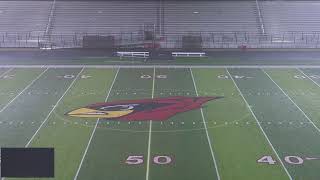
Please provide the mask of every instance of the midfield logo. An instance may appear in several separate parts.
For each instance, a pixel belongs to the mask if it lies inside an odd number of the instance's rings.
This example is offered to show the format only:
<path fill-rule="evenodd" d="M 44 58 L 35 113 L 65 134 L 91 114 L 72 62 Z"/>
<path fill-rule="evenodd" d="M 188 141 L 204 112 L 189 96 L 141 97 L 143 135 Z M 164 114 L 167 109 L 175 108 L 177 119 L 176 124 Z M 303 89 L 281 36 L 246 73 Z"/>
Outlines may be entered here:
<path fill-rule="evenodd" d="M 161 121 L 166 120 L 171 117 L 179 113 L 188 111 L 200 108 L 205 103 L 212 100 L 218 99 L 223 97 L 189 97 L 177 96 L 175 97 L 157 98 L 151 99 L 133 100 L 129 100 L 113 102 L 100 103 L 89 105 L 85 107 L 74 110 L 70 112 L 66 113 L 66 115 L 74 117 L 79 117 L 88 118 L 88 117 L 104 119 L 119 119 L 127 121 L 143 121 L 150 120 Z"/>

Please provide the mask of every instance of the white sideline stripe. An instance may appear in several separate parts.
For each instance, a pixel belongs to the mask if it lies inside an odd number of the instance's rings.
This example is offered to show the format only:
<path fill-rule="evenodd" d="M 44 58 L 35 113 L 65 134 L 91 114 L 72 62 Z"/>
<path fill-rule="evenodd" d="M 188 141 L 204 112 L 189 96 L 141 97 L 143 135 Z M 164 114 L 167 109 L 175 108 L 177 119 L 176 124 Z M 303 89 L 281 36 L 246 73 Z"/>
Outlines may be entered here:
<path fill-rule="evenodd" d="M 97 128 L 97 126 L 99 122 L 99 117 L 96 122 L 95 126 L 92 132 L 89 140 L 83 155 L 78 168 L 74 178 L 74 180 L 76 180 L 78 176 L 80 171 L 85 158 L 87 153 L 92 140 L 94 135 Z M 107 101 L 109 97 L 114 84 L 119 72 L 120 68 L 118 68 L 113 80 L 113 81 L 109 89 L 108 93 L 106 97 L 105 102 Z"/>
<path fill-rule="evenodd" d="M 24 146 L 27 147 L 28 147 L 34 138 L 38 133 L 39 131 L 45 123 L 48 120 L 52 113 L 58 105 L 63 98 L 67 93 L 69 90 L 73 85 L 76 81 L 84 69 L 83 67 L 80 72 L 77 75 L 63 94 L 56 103 L 51 110 L 45 119 L 41 124 L 37 130 L 26 145 Z"/>
<path fill-rule="evenodd" d="M 83 71 L 83 67 L 82 69 L 78 74 L 77 76 L 73 81 L 68 88 L 60 98 L 54 106 L 52 110 L 49 113 L 45 119 L 36 131 L 28 142 L 25 146 L 26 147 L 28 147 L 41 128 L 43 125 L 48 119 L 51 114 L 54 110 L 57 105 L 61 100 L 67 92 L 78 77 L 81 73 Z M 50 68 L 48 68 L 40 74 L 39 77 L 45 72 Z M 4 178 L 0 179 L 2 180 L 6 179 Z"/>
<path fill-rule="evenodd" d="M 271 77 L 263 68 L 262 70 L 269 78 L 282 92 L 299 110 L 308 120 L 316 129 L 320 134 L 320 129 L 316 126 L 309 116 L 307 115 L 306 114 L 292 99 L 286 92 L 285 94 L 285 92 Z"/>
<path fill-rule="evenodd" d="M 240 94 L 244 101 L 247 106 L 247 107 L 253 116 L 262 132 L 272 149 L 275 154 L 276 154 L 277 158 L 281 164 L 281 165 L 285 171 L 288 176 L 290 180 L 293 180 L 290 174 L 286 168 L 283 162 L 282 161 L 282 160 L 275 149 L 272 144 L 262 127 L 256 116 L 252 110 L 251 107 L 245 98 L 238 86 L 234 80 L 232 76 L 228 70 L 227 68 L 226 70 L 229 76 L 233 82 L 235 86 Z"/>
<path fill-rule="evenodd" d="M 320 88 L 320 85 L 315 81 L 303 72 L 301 69 L 297 68 L 298 71 L 300 72 L 310 80 L 316 85 Z"/>
<path fill-rule="evenodd" d="M 151 143 L 152 127 L 152 120 L 150 120 L 149 123 L 149 130 L 148 145 L 147 160 L 146 175 L 146 180 L 149 180 L 149 176 L 150 160 L 151 147 Z M 153 72 L 153 76 L 152 91 L 152 99 L 154 98 L 154 94 L 155 82 L 155 68 L 154 66 Z"/>
<path fill-rule="evenodd" d="M 214 153 L 211 142 L 208 132 L 206 123 L 205 118 L 204 116 L 202 107 L 201 106 L 200 110 L 203 122 L 205 129 L 206 134 L 209 145 L 210 150 L 212 158 L 215 168 L 215 169 L 217 176 L 218 180 L 220 180 L 220 175 L 219 173 L 217 164 Z M 197 97 L 198 95 L 198 93 L 196 85 L 194 78 L 193 73 L 191 68 L 188 69 L 190 70 L 192 79 L 196 94 Z"/>
<path fill-rule="evenodd" d="M 4 77 L 4 76 L 14 69 L 15 68 L 11 68 L 9 69 L 0 75 L 0 78 Z"/>
<path fill-rule="evenodd" d="M 6 104 L 0 111 L 1 114 L 13 101 L 14 101 L 26 90 L 36 81 L 50 68 L 45 69 L 42 73 L 41 73 L 33 80 L 17 95 Z"/>
<path fill-rule="evenodd" d="M 316 85 L 320 88 L 320 85 L 315 81 L 307 75 L 301 70 L 298 68 L 296 69 L 310 80 Z"/>
<path fill-rule="evenodd" d="M 131 64 L 133 65 L 80 65 L 82 64 L 76 65 L 48 65 L 41 64 L 37 65 L 0 65 L 0 68 L 96 68 L 100 69 L 107 68 L 155 68 L 153 67 L 160 68 L 293 68 L 291 69 L 300 68 L 311 68 L 309 69 L 316 68 L 320 68 L 320 65 L 195 65 L 197 64 L 189 65 L 169 65 L 171 64 L 165 65 L 137 65 Z"/>

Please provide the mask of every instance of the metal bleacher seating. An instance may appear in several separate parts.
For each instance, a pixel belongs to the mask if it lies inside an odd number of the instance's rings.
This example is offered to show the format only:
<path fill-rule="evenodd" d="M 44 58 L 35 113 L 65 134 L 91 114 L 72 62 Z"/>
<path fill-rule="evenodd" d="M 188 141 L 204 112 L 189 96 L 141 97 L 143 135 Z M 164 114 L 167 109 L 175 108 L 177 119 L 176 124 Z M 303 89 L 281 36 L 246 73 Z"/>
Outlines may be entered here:
<path fill-rule="evenodd" d="M 205 47 L 218 47 L 222 44 L 228 44 L 227 48 L 246 44 L 248 40 L 256 44 L 266 43 L 273 47 L 277 43 L 311 44 L 319 42 L 320 26 L 319 20 L 320 14 L 320 2 L 316 1 L 267 1 L 261 0 L 257 1 L 238 1 L 234 0 L 226 1 L 181 1 L 177 0 L 147 1 L 114 0 L 110 1 L 61 1 L 57 0 L 39 1 L 5 1 L 0 1 L 0 47 L 36 47 L 40 45 L 62 47 L 81 47 L 83 35 L 114 35 L 115 39 L 123 42 L 124 46 L 142 43 L 143 27 L 154 25 L 157 35 L 166 40 L 160 43 L 162 47 L 165 43 L 165 47 L 173 48 L 181 46 L 181 36 L 187 34 L 197 34 L 201 36 Z"/>
<path fill-rule="evenodd" d="M 313 32 L 317 31 L 320 32 L 320 19 L 319 21 L 320 13 L 320 1 L 261 1 L 260 5 L 265 26 L 266 33 L 272 34 L 276 33 L 291 32 L 295 31 L 296 32 Z"/>
<path fill-rule="evenodd" d="M 259 2 L 265 30 L 266 34 L 270 36 L 268 41 L 273 43 L 271 47 L 277 47 L 277 45 L 281 47 L 313 47 L 318 46 L 319 41 L 320 25 L 319 16 L 320 18 L 320 2 L 316 1 L 261 1 Z"/>
<path fill-rule="evenodd" d="M 0 47 L 4 44 L 7 46 L 17 46 L 17 44 L 23 46 L 30 46 L 30 47 L 38 45 L 38 37 L 43 36 L 48 22 L 48 18 L 52 2 L 48 1 L 0 1 Z"/>
<path fill-rule="evenodd" d="M 259 34 L 259 23 L 257 17 L 257 13 L 256 3 L 253 1 L 179 1 L 164 1 L 163 6 L 164 10 L 163 31 L 168 41 L 166 44 L 167 47 L 176 47 L 180 44 L 177 35 L 188 34 L 197 35 L 201 35 L 203 41 L 203 45 L 207 47 L 222 47 L 219 45 L 215 46 L 218 42 L 227 41 L 235 41 L 235 33 L 238 40 L 243 41 L 246 37 L 247 33 Z M 233 45 L 236 47 L 239 45 L 235 44 Z"/>
<path fill-rule="evenodd" d="M 63 39 L 62 43 L 58 40 L 56 46 L 64 47 L 71 43 L 81 46 L 81 40 L 84 35 L 113 35 L 117 39 L 121 38 L 121 41 L 136 41 L 140 36 L 144 25 L 149 24 L 156 24 L 156 13 L 157 3 L 154 1 L 128 1 L 122 0 L 120 1 L 56 1 L 55 11 L 51 28 L 52 38 L 54 39 Z"/>
<path fill-rule="evenodd" d="M 183 2 L 179 1 L 165 1 L 164 8 L 165 15 L 164 16 L 164 28 L 165 33 L 177 33 L 200 32 L 249 32 L 258 33 L 258 28 L 256 10 L 256 5 L 254 1 L 187 1 L 188 3 Z"/>
<path fill-rule="evenodd" d="M 53 34 L 73 34 L 77 33 L 100 34 L 134 32 L 138 31 L 145 24 L 152 23 L 154 24 L 156 20 L 156 3 L 153 1 L 133 1 L 135 2 L 127 1 L 56 1 L 56 8 L 52 30 Z"/>

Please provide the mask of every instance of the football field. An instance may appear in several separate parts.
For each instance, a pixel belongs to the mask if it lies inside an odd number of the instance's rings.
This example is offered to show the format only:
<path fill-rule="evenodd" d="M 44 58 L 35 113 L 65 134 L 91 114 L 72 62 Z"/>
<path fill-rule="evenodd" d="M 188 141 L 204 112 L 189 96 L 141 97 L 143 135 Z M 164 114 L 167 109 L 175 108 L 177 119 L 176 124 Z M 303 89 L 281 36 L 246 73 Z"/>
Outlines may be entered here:
<path fill-rule="evenodd" d="M 55 151 L 55 176 L 54 180 L 212 180 L 320 180 L 320 68 L 283 67 L 279 68 L 257 67 L 253 68 L 235 67 L 231 68 L 153 67 L 135 67 L 131 68 L 119 67 L 111 68 L 77 67 L 4 67 L 0 68 L 0 147 L 53 147 Z M 15 178 L 4 178 L 10 180 Z"/>

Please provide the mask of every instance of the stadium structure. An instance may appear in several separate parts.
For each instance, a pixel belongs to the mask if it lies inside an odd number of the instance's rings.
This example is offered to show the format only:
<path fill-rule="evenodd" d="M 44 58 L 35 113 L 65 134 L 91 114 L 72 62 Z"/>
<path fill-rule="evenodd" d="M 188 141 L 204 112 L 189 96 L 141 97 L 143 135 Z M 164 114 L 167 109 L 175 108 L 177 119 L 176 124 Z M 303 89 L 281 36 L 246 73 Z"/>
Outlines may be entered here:
<path fill-rule="evenodd" d="M 0 0 L 0 134 L 1 180 L 111 180 L 320 180 L 320 152 L 320 1 L 301 0 L 107 0 Z"/>
<path fill-rule="evenodd" d="M 183 44 L 183 37 L 191 36 L 200 38 L 202 47 L 206 49 L 219 48 L 237 48 L 242 45 L 251 48 L 318 48 L 319 40 L 319 22 L 317 18 L 319 14 L 318 9 L 320 5 L 317 1 L 267 1 L 263 0 L 249 1 L 169 1 L 162 0 L 140 1 L 62 1 L 57 0 L 53 1 L 1 1 L 0 34 L 1 38 L 0 47 L 27 47 L 50 48 L 78 48 L 84 46 L 83 39 L 87 36 L 112 37 L 115 46 L 144 47 L 154 46 L 167 49 L 181 48 Z"/>

